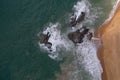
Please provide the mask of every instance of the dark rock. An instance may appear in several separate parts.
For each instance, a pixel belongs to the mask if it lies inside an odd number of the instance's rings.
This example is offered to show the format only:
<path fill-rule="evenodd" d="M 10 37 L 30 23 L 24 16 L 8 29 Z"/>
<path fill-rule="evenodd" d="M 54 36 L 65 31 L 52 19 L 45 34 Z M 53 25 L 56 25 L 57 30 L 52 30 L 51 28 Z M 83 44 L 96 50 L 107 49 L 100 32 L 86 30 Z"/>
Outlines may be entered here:
<path fill-rule="evenodd" d="M 82 26 L 82 28 L 75 31 L 76 32 L 72 32 L 68 34 L 68 38 L 74 43 L 76 44 L 77 43 L 82 43 L 83 41 L 84 36 L 88 33 L 89 29 L 84 26 L 83 28 Z M 82 31 L 80 30 L 82 29 Z"/>
<path fill-rule="evenodd" d="M 80 33 L 78 29 L 77 31 L 69 33 L 68 36 L 68 38 L 72 41 L 74 42 L 72 43 L 81 43 L 83 38 L 81 33 Z"/>

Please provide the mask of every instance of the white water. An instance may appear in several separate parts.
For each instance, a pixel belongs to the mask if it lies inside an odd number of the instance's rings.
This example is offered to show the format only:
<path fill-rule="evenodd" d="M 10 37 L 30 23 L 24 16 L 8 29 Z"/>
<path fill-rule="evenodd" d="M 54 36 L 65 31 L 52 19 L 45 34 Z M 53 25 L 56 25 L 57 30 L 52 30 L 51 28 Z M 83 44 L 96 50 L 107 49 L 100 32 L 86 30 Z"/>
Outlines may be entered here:
<path fill-rule="evenodd" d="M 71 74 L 69 80 L 85 80 L 82 76 L 74 78 L 77 75 L 75 74 L 79 75 L 83 73 L 77 73 L 78 72 L 79 72 L 80 68 L 79 66 L 81 65 L 83 65 L 85 70 L 86 71 L 92 76 L 92 80 L 101 80 L 101 76 L 102 70 L 101 66 L 97 57 L 96 50 L 95 46 L 93 42 L 88 40 L 87 39 L 85 36 L 84 41 L 82 44 L 79 44 L 76 46 L 70 41 L 66 38 L 68 36 L 64 36 L 65 34 L 66 33 L 61 33 L 61 28 L 63 27 L 59 24 L 61 23 L 56 23 L 54 24 L 50 23 L 49 25 L 43 32 L 45 35 L 48 32 L 50 32 L 51 35 L 49 41 L 50 42 L 53 44 L 51 50 L 52 48 L 52 52 L 50 52 L 49 51 L 45 46 L 44 44 L 40 44 L 39 42 L 40 47 L 46 49 L 44 50 L 48 50 L 49 54 L 50 53 L 49 56 L 50 57 L 53 59 L 59 59 L 59 53 L 61 49 L 65 50 L 66 52 L 69 51 L 73 52 L 73 56 L 76 57 L 75 61 L 73 62 L 77 63 L 76 66 L 78 66 L 77 68 L 76 70 L 69 73 L 69 72 L 67 73 Z M 81 12 L 85 12 L 86 14 L 85 20 L 81 23 L 76 25 L 76 27 L 69 31 L 74 31 L 79 28 L 83 26 L 82 25 L 88 24 L 89 25 L 93 25 L 95 20 L 98 18 L 97 14 L 98 16 L 97 8 L 93 8 L 91 4 L 86 0 L 81 0 L 83 1 L 78 1 L 76 5 L 74 5 L 73 9 L 76 16 L 78 17 L 81 13 Z M 95 30 L 91 29 L 90 31 L 92 32 Z"/>
<path fill-rule="evenodd" d="M 85 38 L 83 43 L 78 46 L 77 45 L 76 54 L 78 60 L 77 61 L 79 65 L 86 65 L 84 66 L 86 71 L 88 71 L 92 76 L 93 74 L 93 79 L 91 80 L 101 80 L 101 74 L 102 70 L 101 66 L 97 57 L 96 50 L 96 48 L 94 44 L 92 43 L 94 42 L 89 41 Z"/>
<path fill-rule="evenodd" d="M 95 21 L 96 19 L 97 21 L 98 15 L 102 14 L 103 13 L 99 10 L 102 9 L 98 7 L 96 8 L 94 7 L 93 9 L 92 5 L 88 2 L 90 1 L 84 0 L 81 1 L 78 1 L 76 5 L 74 5 L 73 9 L 74 13 L 77 17 L 78 18 L 81 13 L 81 12 L 85 12 L 86 16 L 85 14 L 85 19 L 84 24 L 87 23 L 85 24 L 89 24 L 89 26 L 93 25 Z"/>
<path fill-rule="evenodd" d="M 51 50 L 53 51 L 49 52 L 50 54 L 49 53 L 49 57 L 51 57 L 53 59 L 58 59 L 59 55 L 58 57 L 59 53 L 58 53 L 63 47 L 64 50 L 69 51 L 73 45 L 68 41 L 67 41 L 63 35 L 62 33 L 61 35 L 61 30 L 60 29 L 61 25 L 58 23 L 54 24 L 50 23 L 49 25 L 50 26 L 46 28 L 43 32 L 45 34 L 47 34 L 48 31 L 51 35 L 48 41 L 49 42 L 53 43 L 52 44 Z M 39 42 L 39 45 L 43 48 L 48 50 L 49 51 L 49 49 L 47 49 L 47 48 L 44 44 L 40 44 Z"/>

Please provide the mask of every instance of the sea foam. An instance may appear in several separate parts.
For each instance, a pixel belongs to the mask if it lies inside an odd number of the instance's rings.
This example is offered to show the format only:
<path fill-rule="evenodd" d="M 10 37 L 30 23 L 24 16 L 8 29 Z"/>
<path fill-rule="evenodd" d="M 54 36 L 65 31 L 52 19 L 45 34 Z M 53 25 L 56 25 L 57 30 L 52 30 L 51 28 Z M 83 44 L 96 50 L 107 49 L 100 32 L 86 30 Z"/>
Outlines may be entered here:
<path fill-rule="evenodd" d="M 48 41 L 49 42 L 51 42 L 52 43 L 51 52 L 49 50 L 44 44 L 40 44 L 39 42 L 39 45 L 42 46 L 40 47 L 45 49 L 50 53 L 49 56 L 50 57 L 53 59 L 58 59 L 59 57 L 59 52 L 62 48 L 63 49 L 67 51 L 69 51 L 71 47 L 72 46 L 74 46 L 70 43 L 68 43 L 70 42 L 66 40 L 63 34 L 61 34 L 61 28 L 60 30 L 61 26 L 59 23 L 52 24 L 54 23 L 49 23 L 49 26 L 41 33 L 46 34 L 48 33 L 46 32 L 49 32 L 51 36 L 50 37 Z"/>

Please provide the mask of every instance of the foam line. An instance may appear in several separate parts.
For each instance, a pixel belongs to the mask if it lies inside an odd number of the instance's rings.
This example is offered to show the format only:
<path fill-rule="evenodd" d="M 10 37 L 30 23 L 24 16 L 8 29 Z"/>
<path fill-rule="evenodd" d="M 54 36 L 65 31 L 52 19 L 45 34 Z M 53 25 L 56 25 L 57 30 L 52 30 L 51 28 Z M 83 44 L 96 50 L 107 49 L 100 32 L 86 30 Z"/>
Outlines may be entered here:
<path fill-rule="evenodd" d="M 120 2 L 120 0 L 117 0 L 117 1 L 113 7 L 112 11 L 110 12 L 109 16 L 101 26 L 106 23 L 110 21 L 114 15 Z"/>

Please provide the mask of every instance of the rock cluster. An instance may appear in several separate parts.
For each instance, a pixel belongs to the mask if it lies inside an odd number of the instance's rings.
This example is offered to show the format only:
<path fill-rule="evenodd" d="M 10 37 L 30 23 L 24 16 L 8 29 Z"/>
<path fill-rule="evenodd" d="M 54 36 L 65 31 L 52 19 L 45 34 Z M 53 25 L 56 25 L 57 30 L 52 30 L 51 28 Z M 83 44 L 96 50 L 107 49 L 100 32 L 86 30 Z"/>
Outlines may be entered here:
<path fill-rule="evenodd" d="M 91 38 L 93 37 L 93 34 L 91 32 L 90 33 L 88 28 L 86 28 L 86 26 L 83 26 L 81 29 L 77 29 L 76 31 L 73 32 L 71 32 L 68 34 L 68 38 L 74 43 L 76 44 L 76 43 L 82 43 L 83 41 L 84 36 L 87 34 L 87 38 L 88 38 L 88 40 L 91 40 Z M 69 23 L 71 27 L 74 27 L 77 23 L 79 23 L 84 20 L 85 17 L 85 12 L 81 12 L 81 15 L 76 19 L 76 15 L 72 14 L 72 16 L 70 20 L 70 23 Z M 89 32 L 89 33 L 88 32 Z M 88 34 L 87 33 L 88 33 Z"/>
<path fill-rule="evenodd" d="M 76 44 L 76 43 L 82 43 L 83 42 L 83 39 L 84 37 L 87 34 L 87 36 L 90 41 L 93 35 L 92 34 L 91 32 L 89 32 L 89 29 L 86 26 L 83 26 L 81 29 L 78 29 L 75 31 L 74 32 L 71 32 L 68 35 L 69 40 L 71 40 L 72 42 Z M 47 46 L 47 48 L 51 49 L 52 46 L 52 43 L 51 42 L 48 42 L 49 39 L 50 38 L 50 35 L 49 32 L 47 34 L 43 34 L 44 33 L 40 34 L 40 42 L 41 44 L 45 44 L 45 46 Z M 72 17 L 71 16 L 70 23 L 69 23 L 73 28 L 76 24 L 79 23 L 84 20 L 85 17 L 85 12 L 81 12 L 81 15 L 76 19 L 76 15 L 73 14 Z M 88 32 L 89 32 L 89 33 Z M 88 33 L 88 34 L 87 33 Z"/>

